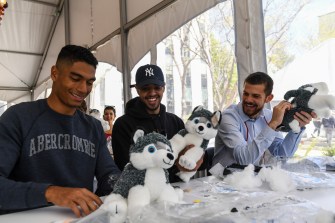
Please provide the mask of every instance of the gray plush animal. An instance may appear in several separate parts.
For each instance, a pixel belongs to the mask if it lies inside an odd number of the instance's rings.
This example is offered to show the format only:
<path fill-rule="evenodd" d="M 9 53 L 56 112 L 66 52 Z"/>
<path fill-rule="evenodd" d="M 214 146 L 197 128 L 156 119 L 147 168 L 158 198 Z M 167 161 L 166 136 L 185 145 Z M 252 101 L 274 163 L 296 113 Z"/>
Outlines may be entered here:
<path fill-rule="evenodd" d="M 284 95 L 284 99 L 288 101 L 291 99 L 292 108 L 285 113 L 282 124 L 277 128 L 280 132 L 281 131 L 287 132 L 291 130 L 296 133 L 301 131 L 298 121 L 294 119 L 294 113 L 304 111 L 308 113 L 315 112 L 319 118 L 325 117 L 329 117 L 331 113 L 331 110 L 335 109 L 335 97 L 328 94 L 328 85 L 324 82 L 318 82 L 320 83 L 308 84 L 304 85 L 300 87 L 296 90 L 290 90 Z"/>
<path fill-rule="evenodd" d="M 195 168 L 198 160 L 203 156 L 204 152 L 208 145 L 210 139 L 216 136 L 218 127 L 221 120 L 221 111 L 216 111 L 213 113 L 206 109 L 201 106 L 197 106 L 193 111 L 191 115 L 188 119 L 185 124 L 185 129 L 180 130 L 170 141 L 173 149 L 177 155 L 188 145 L 192 144 L 195 146 L 190 149 L 180 156 L 179 160 L 179 164 L 185 168 L 191 170 Z M 188 182 L 192 176 L 197 172 L 195 171 L 188 172 L 182 171 L 176 174 L 185 182 Z"/>
<path fill-rule="evenodd" d="M 142 207 L 149 204 L 154 201 L 165 201 L 178 203 L 182 201 L 183 193 L 182 189 L 174 189 L 169 182 L 167 169 L 174 165 L 176 157 L 173 153 L 170 143 L 165 136 L 157 133 L 150 133 L 145 135 L 144 131 L 139 129 L 135 133 L 133 139 L 135 143 L 130 148 L 130 163 L 128 163 L 114 187 L 113 193 L 108 196 L 101 207 L 103 210 L 108 210 L 111 216 L 111 222 L 124 222 L 127 216 L 131 219 L 139 214 Z"/>

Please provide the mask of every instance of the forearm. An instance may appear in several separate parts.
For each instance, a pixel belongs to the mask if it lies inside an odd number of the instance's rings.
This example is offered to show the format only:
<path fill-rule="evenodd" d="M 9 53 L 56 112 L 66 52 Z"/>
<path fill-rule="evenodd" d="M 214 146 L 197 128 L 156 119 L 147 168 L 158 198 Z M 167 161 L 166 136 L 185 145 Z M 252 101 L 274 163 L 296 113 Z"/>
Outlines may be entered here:
<path fill-rule="evenodd" d="M 300 142 L 305 128 L 301 128 L 303 129 L 298 133 L 289 132 L 285 137 L 284 139 L 276 138 L 273 143 L 269 149 L 272 154 L 272 155 L 282 157 L 292 157 L 298 148 Z"/>
<path fill-rule="evenodd" d="M 45 193 L 46 189 L 49 185 L 49 184 L 36 183 L 32 182 L 18 182 L 8 179 L 4 177 L 0 177 L 0 206 L 2 210 L 14 210 L 27 209 L 45 206 L 49 204 L 48 203 L 45 197 Z"/>
<path fill-rule="evenodd" d="M 96 176 L 98 183 L 98 187 L 96 192 L 95 192 L 98 196 L 102 196 L 110 194 L 112 191 L 115 183 L 121 173 L 119 169 L 116 165 L 114 161 L 109 154 L 108 149 L 107 151 L 105 147 L 103 142 L 100 148 L 99 149 L 99 153 L 97 163 L 95 176 Z"/>

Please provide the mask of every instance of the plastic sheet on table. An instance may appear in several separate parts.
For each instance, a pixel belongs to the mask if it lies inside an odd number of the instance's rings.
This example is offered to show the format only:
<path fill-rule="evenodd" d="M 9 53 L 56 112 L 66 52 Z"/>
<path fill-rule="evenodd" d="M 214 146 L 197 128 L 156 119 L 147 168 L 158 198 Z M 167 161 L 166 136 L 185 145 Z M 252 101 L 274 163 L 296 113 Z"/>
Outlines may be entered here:
<path fill-rule="evenodd" d="M 153 222 L 168 223 L 172 222 L 181 223 L 192 222 L 196 223 L 205 222 L 216 222 L 247 223 L 266 222 L 277 223 L 281 222 L 310 223 L 318 223 L 320 216 L 324 219 L 328 216 L 328 219 L 334 219 L 334 214 L 326 211 L 316 206 L 311 202 L 293 197 L 280 195 L 276 196 L 272 194 L 264 194 L 254 193 L 250 195 L 243 194 L 242 196 L 235 196 L 234 201 L 228 198 L 206 203 L 188 204 L 183 204 L 173 205 L 165 203 L 154 203 L 146 207 L 143 211 L 134 221 L 138 223 L 155 223 Z M 333 221 L 320 221 L 329 223 Z"/>
<path fill-rule="evenodd" d="M 326 165 L 329 164 L 334 164 L 335 162 L 334 158 L 332 157 L 324 156 L 320 156 L 318 157 L 310 157 L 300 160 L 291 159 L 286 161 L 287 162 L 282 162 L 281 167 L 281 168 L 291 172 L 297 172 L 306 173 L 317 172 L 326 170 Z"/>
<path fill-rule="evenodd" d="M 184 193 L 185 203 L 179 204 L 164 202 L 159 203 L 155 202 L 142 208 L 141 212 L 131 219 L 127 219 L 126 223 L 152 223 L 156 222 L 165 223 L 190 223 L 210 222 L 235 223 L 284 223 L 288 222 L 303 223 L 334 223 L 335 218 L 334 213 L 325 210 L 310 201 L 283 193 L 278 193 L 274 191 L 259 189 L 252 191 L 237 190 L 223 181 L 213 178 L 206 178 L 206 180 L 196 179 L 186 186 L 194 189 Z M 106 212 L 97 212 L 88 218 L 88 216 L 74 223 L 109 223 L 109 214 Z M 319 175 L 314 178 L 320 178 Z"/>
<path fill-rule="evenodd" d="M 98 209 L 98 210 L 85 217 L 72 221 L 70 222 L 73 223 L 110 223 L 110 213 L 107 211 L 100 209 Z"/>
<path fill-rule="evenodd" d="M 335 187 L 335 173 L 325 171 L 327 164 L 331 164 L 335 162 L 333 157 L 321 156 L 323 157 L 311 157 L 304 159 L 296 161 L 292 160 L 288 160 L 287 162 L 281 164 L 281 168 L 288 171 L 288 172 L 297 185 L 297 189 L 299 190 L 317 188 L 331 188 Z"/>
<path fill-rule="evenodd" d="M 335 186 L 335 174 L 331 174 L 326 172 L 317 172 L 311 173 L 313 172 L 308 173 L 290 172 L 289 174 L 296 183 L 297 187 L 295 187 L 299 190 L 309 189 L 324 188 L 334 188 Z"/>
<path fill-rule="evenodd" d="M 239 190 L 228 184 L 224 180 L 213 177 L 208 177 L 204 179 L 199 178 L 186 183 L 175 184 L 175 186 L 180 186 L 184 191 L 184 204 L 158 203 L 156 202 L 146 206 L 142 210 L 140 214 L 131 219 L 127 218 L 127 222 L 146 223 L 156 222 L 165 223 L 176 222 L 185 223 L 192 222 L 196 223 L 200 222 L 247 223 L 256 223 L 260 222 L 273 223 L 289 222 L 302 223 L 334 223 L 335 218 L 334 213 L 325 210 L 310 201 L 269 190 L 264 187 L 245 190 Z M 319 159 L 318 164 L 309 160 L 296 163 L 283 163 L 282 168 L 288 170 L 292 178 L 297 184 L 297 189 L 301 190 L 319 188 L 335 187 L 335 174 L 323 171 L 321 167 L 327 162 Z M 109 212 L 97 212 L 91 215 L 71 223 L 109 223 Z"/>

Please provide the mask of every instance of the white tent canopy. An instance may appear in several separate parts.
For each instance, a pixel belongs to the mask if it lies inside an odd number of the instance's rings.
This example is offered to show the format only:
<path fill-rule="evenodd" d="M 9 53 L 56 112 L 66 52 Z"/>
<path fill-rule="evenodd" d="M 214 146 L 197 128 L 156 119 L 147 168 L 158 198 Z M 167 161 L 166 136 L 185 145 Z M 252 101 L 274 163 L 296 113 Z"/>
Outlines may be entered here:
<path fill-rule="evenodd" d="M 51 66 L 55 63 L 58 52 L 66 44 L 74 44 L 84 46 L 92 50 L 95 54 L 99 61 L 110 63 L 123 73 L 123 85 L 130 85 L 130 72 L 137 62 L 159 42 L 191 19 L 200 14 L 224 0 L 81 0 L 7 0 L 9 4 L 0 27 L 0 100 L 11 102 L 17 102 L 37 99 L 38 95 L 52 85 L 49 77 Z M 239 0 L 234 2 L 235 13 L 236 53 L 239 74 L 242 80 L 249 73 L 255 71 L 266 71 L 265 49 L 263 28 L 262 4 L 261 0 Z M 124 88 L 124 97 L 127 101 L 130 95 L 129 88 Z"/>

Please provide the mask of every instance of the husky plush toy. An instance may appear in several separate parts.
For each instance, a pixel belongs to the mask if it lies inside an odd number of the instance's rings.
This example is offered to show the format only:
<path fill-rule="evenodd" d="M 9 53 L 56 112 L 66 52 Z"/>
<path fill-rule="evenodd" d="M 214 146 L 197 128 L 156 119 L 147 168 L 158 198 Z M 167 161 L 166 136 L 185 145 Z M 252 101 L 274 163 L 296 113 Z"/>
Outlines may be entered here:
<path fill-rule="evenodd" d="M 318 82 L 320 83 L 308 84 L 304 85 L 300 87 L 296 90 L 290 90 L 284 95 L 284 99 L 287 100 L 291 99 L 290 102 L 292 104 L 292 108 L 285 113 L 282 123 L 277 129 L 281 131 L 287 132 L 291 130 L 296 133 L 300 132 L 301 129 L 297 120 L 293 117 L 296 112 L 304 111 L 308 113 L 315 112 L 319 118 L 325 118 L 331 116 L 331 110 L 335 109 L 335 97 L 328 94 L 328 85 L 324 82 Z"/>
<path fill-rule="evenodd" d="M 169 182 L 167 169 L 174 165 L 176 156 L 173 153 L 170 142 L 163 135 L 156 133 L 150 133 L 145 135 L 143 130 L 138 129 L 135 133 L 133 138 L 135 143 L 130 148 L 130 162 L 125 167 L 119 179 L 116 183 L 113 192 L 104 200 L 104 204 L 100 208 L 108 211 L 110 215 L 110 222 L 124 222 L 128 216 L 131 220 L 140 213 L 142 207 L 149 204 L 154 201 L 165 201 L 179 203 L 182 201 L 183 193 L 182 189 L 174 189 Z"/>
<path fill-rule="evenodd" d="M 217 111 L 213 113 L 206 109 L 201 106 L 197 106 L 193 111 L 191 115 L 188 119 L 185 124 L 185 129 L 180 130 L 170 141 L 172 146 L 172 148 L 177 155 L 182 150 L 188 145 L 192 144 L 195 145 L 179 157 L 179 164 L 183 167 L 190 170 L 194 169 L 198 160 L 203 156 L 204 152 L 208 145 L 210 139 L 215 137 L 217 133 L 217 129 L 219 125 L 221 118 L 221 112 Z M 186 172 L 182 171 L 176 174 L 185 182 L 188 182 L 192 176 L 196 173 L 196 171 Z"/>

